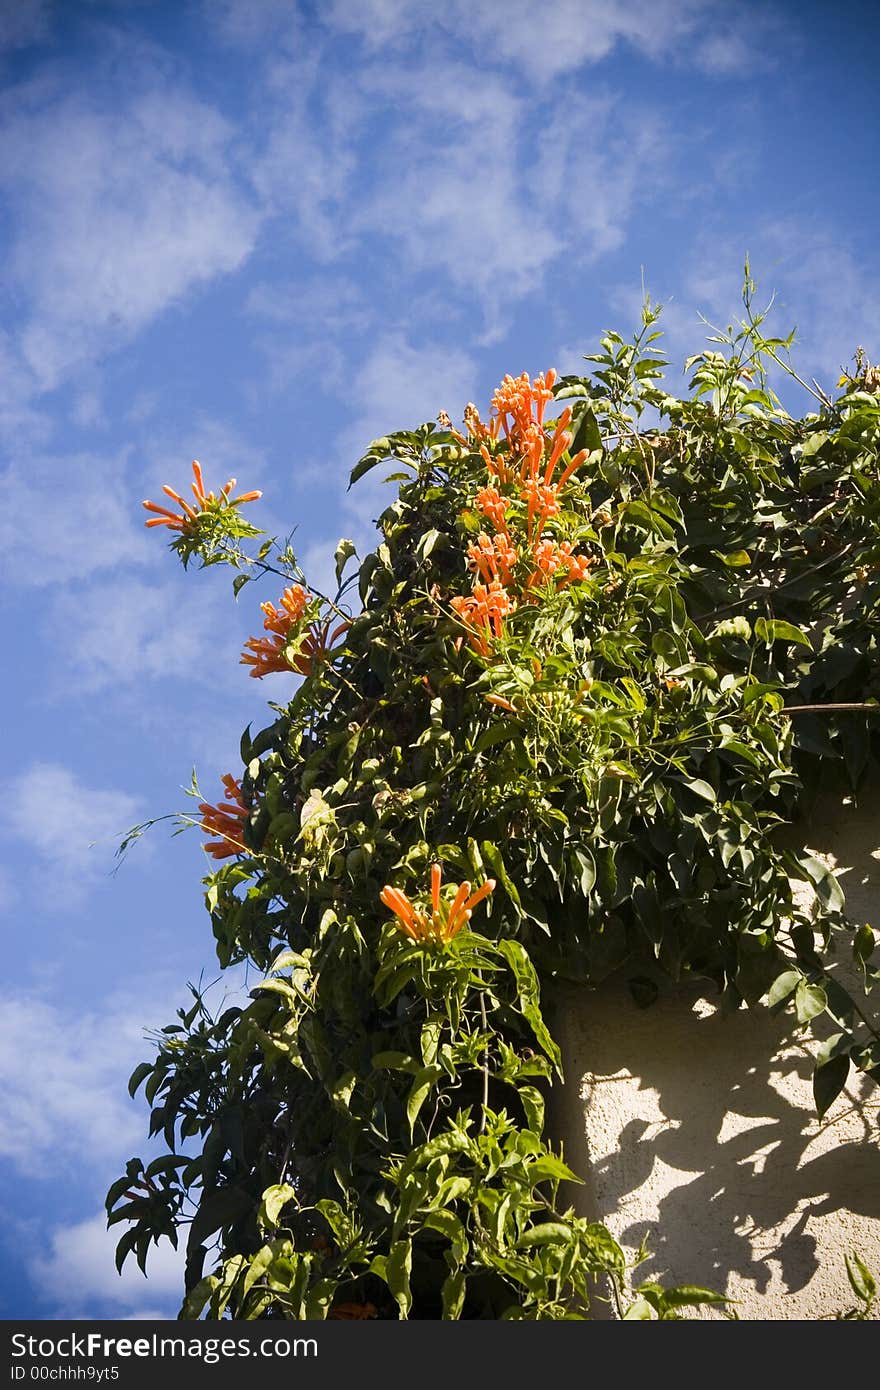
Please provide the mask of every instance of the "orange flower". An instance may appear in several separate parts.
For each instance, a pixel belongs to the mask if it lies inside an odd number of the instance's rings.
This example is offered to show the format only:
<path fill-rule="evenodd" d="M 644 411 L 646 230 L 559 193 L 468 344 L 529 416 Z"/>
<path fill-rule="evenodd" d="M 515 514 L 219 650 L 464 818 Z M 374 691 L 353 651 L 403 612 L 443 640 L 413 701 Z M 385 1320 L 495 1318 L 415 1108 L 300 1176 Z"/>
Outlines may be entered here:
<path fill-rule="evenodd" d="M 386 884 L 380 894 L 380 901 L 397 917 L 397 927 L 411 940 L 417 942 L 450 942 L 469 920 L 476 905 L 494 891 L 495 879 L 487 879 L 477 891 L 471 894 L 471 883 L 465 882 L 455 886 L 455 895 L 451 903 L 443 903 L 440 894 L 442 871 L 438 862 L 431 865 L 431 909 L 429 913 L 415 908 L 404 891 Z"/>
<path fill-rule="evenodd" d="M 529 577 L 526 588 L 532 588 L 555 579 L 557 587 L 587 579 L 590 568 L 597 562 L 593 557 L 573 554 L 570 541 L 558 545 L 551 538 L 542 538 L 535 547 L 534 554 L 536 568 Z"/>
<path fill-rule="evenodd" d="M 493 580 L 487 585 L 476 583 L 470 596 L 458 596 L 451 599 L 451 606 L 465 626 L 469 627 L 474 634 L 473 647 L 482 655 L 489 656 L 491 639 L 502 636 L 504 618 L 515 610 L 516 604 L 499 580 Z"/>
<path fill-rule="evenodd" d="M 527 373 L 522 373 L 516 380 L 507 374 L 493 395 L 492 406 L 508 439 L 522 438 L 533 424 L 542 425 L 545 406 L 552 398 L 552 388 L 556 379 L 556 371 L 551 368 L 545 376 L 539 375 L 532 386 Z M 531 411 L 536 407 L 534 417 Z"/>
<path fill-rule="evenodd" d="M 217 840 L 207 842 L 204 847 L 207 853 L 217 860 L 244 852 L 245 847 L 241 840 L 243 823 L 250 813 L 242 801 L 240 784 L 228 773 L 222 779 L 227 799 L 215 806 L 200 802 L 198 809 L 203 815 L 200 828 L 209 836 L 219 836 Z"/>
<path fill-rule="evenodd" d="M 481 532 L 476 543 L 469 546 L 467 553 L 471 566 L 488 585 L 494 580 L 498 580 L 505 585 L 511 583 L 513 576 L 512 572 L 517 562 L 518 556 L 516 551 L 505 536 L 499 535 L 492 538 Z"/>
<path fill-rule="evenodd" d="M 199 514 L 213 508 L 235 507 L 240 504 L 259 499 L 263 494 L 259 491 L 252 491 L 230 499 L 230 494 L 236 483 L 234 478 L 228 481 L 217 496 L 212 492 L 206 494 L 200 464 L 195 459 L 192 463 L 193 481 L 192 486 L 196 507 L 189 503 L 176 491 L 168 485 L 163 485 L 163 491 L 170 498 L 178 503 L 182 511 L 177 513 L 146 499 L 142 504 L 145 509 L 158 515 L 144 522 L 146 527 L 164 526 L 182 533 L 193 527 Z"/>
<path fill-rule="evenodd" d="M 507 536 L 508 532 L 505 515 L 507 504 L 502 496 L 494 486 L 487 486 L 478 492 L 475 499 L 475 504 L 478 510 L 495 526 L 496 530 Z"/>
<path fill-rule="evenodd" d="M 265 613 L 264 628 L 285 637 L 291 628 L 301 617 L 310 597 L 302 585 L 296 584 L 286 588 L 280 599 L 281 607 L 280 612 L 271 602 L 261 603 L 261 610 Z"/>
<path fill-rule="evenodd" d="M 330 621 L 313 623 L 304 637 L 297 654 L 289 659 L 286 653 L 293 633 L 300 621 L 311 596 L 301 585 L 296 584 L 285 589 L 280 601 L 280 609 L 270 602 L 261 604 L 265 616 L 263 627 L 273 635 L 263 638 L 249 638 L 239 662 L 252 666 L 251 676 L 258 679 L 273 673 L 288 673 L 292 670 L 304 676 L 310 675 L 318 662 L 326 657 L 348 625 L 345 620 L 330 633 Z"/>
<path fill-rule="evenodd" d="M 464 423 L 470 437 L 482 440 L 489 438 L 497 438 L 499 422 L 497 418 L 493 420 L 487 425 L 482 423 L 479 412 L 474 404 L 470 402 L 465 407 L 463 418 Z"/>
<path fill-rule="evenodd" d="M 535 479 L 530 479 L 523 488 L 521 495 L 528 505 L 527 514 L 527 532 L 530 543 L 533 534 L 540 535 L 546 521 L 561 510 L 556 488 L 551 487 Z"/>

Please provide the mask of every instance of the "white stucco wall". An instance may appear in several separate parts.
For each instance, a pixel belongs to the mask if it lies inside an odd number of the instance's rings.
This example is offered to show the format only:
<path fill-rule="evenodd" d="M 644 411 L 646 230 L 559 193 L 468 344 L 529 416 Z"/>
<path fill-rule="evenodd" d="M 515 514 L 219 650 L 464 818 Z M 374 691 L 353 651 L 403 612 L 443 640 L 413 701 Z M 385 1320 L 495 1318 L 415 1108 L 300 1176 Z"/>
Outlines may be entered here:
<path fill-rule="evenodd" d="M 700 1283 L 735 1297 L 740 1318 L 782 1319 L 824 1318 L 854 1303 L 844 1267 L 844 1252 L 855 1249 L 880 1278 L 880 1089 L 862 1078 L 853 1079 L 820 1123 L 813 1109 L 809 1048 L 791 1036 L 792 1021 L 745 1010 L 725 1018 L 693 985 L 643 1011 L 635 1006 L 622 979 L 591 992 L 568 988 L 560 997 L 554 1024 L 562 1045 L 567 1080 L 555 1115 L 568 1163 L 586 1180 L 585 1188 L 567 1192 L 582 1212 L 605 1223 L 631 1256 L 646 1237 L 652 1254 L 634 1273 L 634 1281 L 658 1277 L 669 1283 Z M 857 809 L 837 794 L 822 796 L 799 838 L 834 867 L 847 894 L 847 912 L 880 927 L 880 795 L 872 795 Z M 871 1012 L 879 1013 L 876 988 Z"/>

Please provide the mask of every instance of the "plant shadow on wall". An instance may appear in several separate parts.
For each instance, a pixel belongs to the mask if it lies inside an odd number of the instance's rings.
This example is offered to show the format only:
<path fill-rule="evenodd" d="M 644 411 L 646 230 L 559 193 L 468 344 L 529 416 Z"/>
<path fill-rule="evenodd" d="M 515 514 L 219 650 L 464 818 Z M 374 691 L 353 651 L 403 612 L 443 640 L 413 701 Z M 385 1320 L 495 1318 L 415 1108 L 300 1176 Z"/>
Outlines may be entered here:
<path fill-rule="evenodd" d="M 184 565 L 231 565 L 237 598 L 268 579 L 263 628 L 241 655 L 253 678 L 277 682 L 270 723 L 241 737 L 241 775 L 225 774 L 223 801 L 177 818 L 208 836 L 205 896 L 221 968 L 247 961 L 259 973 L 247 1003 L 214 1016 L 201 996 L 159 1035 L 157 1055 L 134 1072 L 168 1151 L 147 1166 L 134 1157 L 108 1195 L 109 1222 L 127 1224 L 117 1254 L 145 1265 L 154 1241 L 187 1237 L 185 1317 L 566 1319 L 592 1317 L 596 1280 L 607 1276 L 625 1316 L 672 1318 L 724 1298 L 698 1286 L 643 1284 L 641 1297 L 624 1307 L 625 1255 L 604 1225 L 578 1215 L 559 1190 L 574 1178 L 545 1124 L 545 1106 L 561 1084 L 559 1043 L 545 1022 L 541 999 L 565 981 L 591 988 L 646 957 L 668 981 L 698 981 L 734 1015 L 744 1005 L 784 1013 L 819 1039 L 812 1081 L 818 1113 L 826 1114 L 851 1077 L 880 1078 L 880 1037 L 835 975 L 832 934 L 844 935 L 859 980 L 877 980 L 874 929 L 847 921 L 839 882 L 818 857 L 774 843 L 822 762 L 838 761 L 856 789 L 877 762 L 880 671 L 874 616 L 880 603 L 880 375 L 859 357 L 835 399 L 812 387 L 818 409 L 795 420 L 770 389 L 768 368 L 786 368 L 790 339 L 767 338 L 747 268 L 743 318 L 690 360 L 691 396 L 680 400 L 663 390 L 657 309 L 647 301 L 634 339 L 607 333 L 586 377 L 505 377 L 486 421 L 468 404 L 460 431 L 442 411 L 435 422 L 374 441 L 351 477 L 387 466 L 398 493 L 379 518 L 380 544 L 364 558 L 340 540 L 333 596 L 311 586 L 290 546 L 264 539 L 239 511 L 255 494 L 209 493 L 195 464 L 192 503 L 167 486 L 174 507 L 145 504 Z M 663 1081 L 671 1108 L 686 1112 L 686 1065 Z M 804 907 L 797 885 L 812 885 L 819 910 Z M 761 1110 L 742 1067 L 738 1093 Z"/>
<path fill-rule="evenodd" d="M 587 998 L 568 986 L 554 1002 L 567 1079 L 564 1107 L 557 1105 L 555 1119 L 575 1168 L 583 1143 L 570 1118 L 581 1111 L 572 1091 L 582 1083 L 590 1177 L 576 1206 L 602 1214 L 627 1249 L 647 1248 L 641 1276 L 692 1279 L 740 1296 L 744 1290 L 765 1294 L 772 1279 L 785 1296 L 803 1289 L 837 1245 L 824 1218 L 837 1217 L 837 1230 L 850 1236 L 859 1219 L 880 1223 L 880 1153 L 876 1140 L 880 1097 L 870 1078 L 854 1073 L 821 1120 L 816 1115 L 812 1085 L 817 1047 L 799 1040 L 788 1017 L 741 1011 L 729 1015 L 708 1001 L 696 982 L 662 993 L 653 1008 L 640 1010 L 622 978 Z M 822 784 L 807 800 L 808 814 L 775 834 L 776 844 L 803 851 L 806 845 L 832 867 L 846 891 L 848 913 L 861 922 L 876 914 L 880 884 L 880 827 L 876 814 L 878 782 L 868 785 L 859 805 L 854 803 L 845 777 L 826 768 Z M 837 931 L 834 973 L 869 1016 L 873 1011 L 852 963 L 848 934 Z M 880 1224 L 866 1255 L 875 1262 L 880 1255 Z M 815 1033 L 834 1039 L 834 1024 L 827 1017 Z M 836 1272 L 838 1285 L 844 1274 L 842 1252 Z"/>
<path fill-rule="evenodd" d="M 840 1211 L 846 1225 L 855 1215 L 880 1220 L 880 1154 L 876 1145 L 877 1091 L 861 1077 L 851 1082 L 822 1122 L 809 1107 L 814 1056 L 792 1047 L 789 1027 L 750 1014 L 710 1011 L 692 988 L 640 1015 L 623 990 L 609 990 L 597 1011 L 596 1022 L 576 1044 L 576 1056 L 590 1056 L 586 1093 L 587 1128 L 593 1139 L 589 1181 L 600 1211 L 626 1248 L 645 1246 L 649 1254 L 639 1269 L 641 1277 L 691 1280 L 738 1295 L 741 1287 L 765 1294 L 774 1274 L 785 1293 L 794 1293 L 806 1285 L 820 1266 L 817 1222 Z M 570 1084 L 577 1071 L 568 1049 L 563 1050 Z M 585 1014 L 584 1000 L 572 999 L 569 1008 Z M 570 1146 L 568 1159 L 578 1168 Z"/>

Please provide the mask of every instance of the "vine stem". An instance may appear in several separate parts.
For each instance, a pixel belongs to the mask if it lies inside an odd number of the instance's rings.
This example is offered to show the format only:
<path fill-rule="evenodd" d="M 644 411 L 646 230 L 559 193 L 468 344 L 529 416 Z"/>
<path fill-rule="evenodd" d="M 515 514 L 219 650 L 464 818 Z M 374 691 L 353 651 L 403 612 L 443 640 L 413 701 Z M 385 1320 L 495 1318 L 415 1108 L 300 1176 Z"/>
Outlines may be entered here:
<path fill-rule="evenodd" d="M 784 706 L 780 711 L 781 714 L 791 714 L 809 712 L 871 711 L 880 713 L 880 704 L 873 702 L 838 702 L 836 703 L 811 704 Z"/>
<path fill-rule="evenodd" d="M 481 1134 L 485 1131 L 489 1086 L 489 1054 L 487 1045 L 482 1065 L 483 1085 L 482 1106 L 481 1117 L 477 1133 Z M 485 994 L 481 990 L 480 995 L 481 1022 L 484 1033 L 488 1031 L 488 1026 L 485 1002 Z"/>

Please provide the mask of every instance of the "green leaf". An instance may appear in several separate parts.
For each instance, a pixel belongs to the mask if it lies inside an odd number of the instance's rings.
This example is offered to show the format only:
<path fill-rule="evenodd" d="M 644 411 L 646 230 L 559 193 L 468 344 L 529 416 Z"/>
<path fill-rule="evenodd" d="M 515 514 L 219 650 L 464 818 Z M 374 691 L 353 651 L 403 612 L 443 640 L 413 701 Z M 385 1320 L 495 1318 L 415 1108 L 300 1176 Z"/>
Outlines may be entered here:
<path fill-rule="evenodd" d="M 571 427 L 573 437 L 568 451 L 572 457 L 583 449 L 593 452 L 601 452 L 603 447 L 601 431 L 592 408 L 587 408 L 576 415 Z"/>
<path fill-rule="evenodd" d="M 191 1161 L 189 1157 L 180 1155 L 162 1155 L 151 1162 L 144 1171 L 144 1178 L 152 1178 L 161 1174 L 173 1172 L 177 1169 L 187 1166 Z"/>
<path fill-rule="evenodd" d="M 391 456 L 392 452 L 391 441 L 387 436 L 372 442 L 366 452 L 351 471 L 349 482 L 349 489 L 367 473 L 381 462 Z"/>
<path fill-rule="evenodd" d="M 496 943 L 496 949 L 507 961 L 512 969 L 517 983 L 520 1009 L 531 1028 L 539 1044 L 561 1075 L 561 1055 L 557 1045 L 547 1030 L 538 1006 L 539 988 L 537 976 L 530 957 L 521 942 L 510 939 L 502 939 Z"/>
<path fill-rule="evenodd" d="M 818 1117 L 822 1119 L 844 1087 L 848 1078 L 850 1067 L 850 1058 L 848 1054 L 838 1054 L 815 1069 L 813 1077 L 813 1093 Z"/>
<path fill-rule="evenodd" d="M 142 1062 L 136 1067 L 132 1073 L 128 1083 L 128 1089 L 130 1096 L 134 1097 L 137 1090 L 144 1080 L 150 1075 L 154 1068 L 154 1064 L 150 1062 Z"/>
<path fill-rule="evenodd" d="M 574 1238 L 574 1233 L 570 1225 L 557 1221 L 541 1223 L 535 1226 L 527 1228 L 520 1236 L 515 1244 L 515 1248 L 519 1249 L 556 1244 L 570 1244 Z"/>
<path fill-rule="evenodd" d="M 823 1012 L 827 1006 L 827 997 L 824 989 L 819 984 L 809 984 L 804 980 L 800 980 L 795 992 L 795 1006 L 798 1023 L 805 1023 Z"/>
<path fill-rule="evenodd" d="M 278 1226 L 281 1212 L 287 1203 L 296 1198 L 296 1191 L 294 1187 L 288 1184 L 276 1184 L 271 1186 L 264 1191 L 257 1218 L 257 1223 L 261 1230 L 274 1229 Z"/>
<path fill-rule="evenodd" d="M 803 978 L 802 973 L 797 970 L 787 970 L 778 975 L 767 994 L 767 1001 L 770 1008 L 777 1006 L 790 996 Z"/>
<path fill-rule="evenodd" d="M 463 1224 L 451 1211 L 444 1209 L 437 1209 L 427 1214 L 424 1223 L 425 1227 L 434 1230 L 447 1237 L 450 1243 L 452 1256 L 457 1264 L 462 1263 L 466 1257 L 468 1246 L 468 1241 Z"/>
<path fill-rule="evenodd" d="M 455 1270 L 448 1275 L 442 1286 L 442 1315 L 444 1320 L 458 1320 L 464 1305 L 466 1286 L 466 1274 L 460 1270 Z"/>
<path fill-rule="evenodd" d="M 656 1316 L 651 1306 L 644 1297 L 638 1296 L 634 1301 L 627 1309 L 623 1316 L 623 1320 L 653 1320 Z"/>
<path fill-rule="evenodd" d="M 408 1096 L 406 1106 L 406 1112 L 409 1125 L 410 1136 L 412 1136 L 418 1115 L 434 1084 L 443 1073 L 443 1068 L 438 1064 L 432 1064 L 421 1069 L 417 1072 Z"/>
<path fill-rule="evenodd" d="M 484 841 L 481 845 L 482 856 L 497 876 L 514 905 L 520 908 L 521 904 L 519 893 L 516 886 L 510 878 L 504 863 L 503 858 L 497 846 L 489 841 Z"/>
<path fill-rule="evenodd" d="M 255 1283 L 265 1274 L 275 1257 L 275 1252 L 272 1246 L 267 1244 L 260 1249 L 251 1259 L 247 1272 L 242 1283 L 241 1298 L 245 1298 Z"/>
<path fill-rule="evenodd" d="M 590 850 L 582 846 L 575 846 L 572 851 L 572 855 L 581 893 L 585 898 L 589 896 L 596 882 L 597 873 L 595 860 Z"/>
<path fill-rule="evenodd" d="M 420 563 L 424 562 L 431 554 L 443 537 L 442 533 L 435 529 L 431 529 L 422 535 L 415 549 L 415 558 Z"/>
<path fill-rule="evenodd" d="M 800 629 L 788 622 L 777 619 L 767 619 L 760 617 L 755 621 L 754 628 L 755 637 L 759 640 L 763 640 L 769 646 L 778 640 L 788 641 L 805 647 L 813 651 L 812 643 L 809 637 Z"/>
<path fill-rule="evenodd" d="M 545 1106 L 543 1094 L 536 1087 L 529 1085 L 519 1085 L 517 1089 L 519 1097 L 524 1109 L 527 1127 L 531 1131 L 540 1135 L 543 1131 Z"/>
<path fill-rule="evenodd" d="M 830 911 L 841 911 L 845 904 L 845 897 L 839 882 L 831 869 L 817 857 L 807 854 L 799 854 L 797 861 L 798 876 L 812 883 L 818 896 Z"/>
<path fill-rule="evenodd" d="M 344 570 L 348 560 L 356 554 L 356 547 L 354 541 L 348 538 L 344 538 L 339 541 L 334 555 L 336 580 L 338 586 L 341 583 Z"/>
<path fill-rule="evenodd" d="M 661 1301 L 665 1308 L 673 1308 L 706 1305 L 723 1305 L 730 1301 L 726 1296 L 699 1286 L 682 1285 L 662 1290 Z"/>
<path fill-rule="evenodd" d="M 418 1069 L 417 1063 L 411 1055 L 398 1051 L 389 1051 L 374 1054 L 372 1058 L 372 1066 L 376 1069 L 400 1070 L 406 1072 L 415 1073 Z"/>
<path fill-rule="evenodd" d="M 693 793 L 702 799 L 714 803 L 717 799 L 715 790 L 706 780 L 697 778 L 693 779 L 688 779 L 682 778 L 681 781 L 684 786 Z"/>
<path fill-rule="evenodd" d="M 860 926 L 855 935 L 853 943 L 853 954 L 855 959 L 863 964 L 872 956 L 876 943 L 875 933 L 871 925 L 866 923 Z"/>
<path fill-rule="evenodd" d="M 401 1239 L 393 1244 L 386 1260 L 385 1271 L 385 1280 L 399 1307 L 401 1319 L 406 1320 L 412 1305 L 412 1296 L 410 1286 L 410 1277 L 412 1261 L 412 1247 L 410 1239 Z"/>
<path fill-rule="evenodd" d="M 201 1279 L 188 1293 L 182 1305 L 180 1317 L 187 1320 L 198 1320 L 201 1314 L 213 1293 L 219 1287 L 220 1279 L 215 1275 L 208 1275 Z"/>
<path fill-rule="evenodd" d="M 866 1303 L 872 1302 L 877 1292 L 876 1279 L 856 1251 L 852 1251 L 851 1255 L 845 1255 L 845 1260 L 848 1278 L 852 1288 L 857 1297 Z"/>

